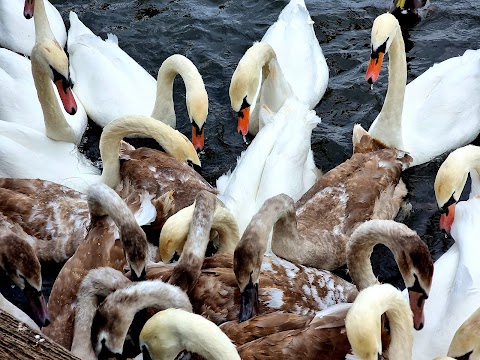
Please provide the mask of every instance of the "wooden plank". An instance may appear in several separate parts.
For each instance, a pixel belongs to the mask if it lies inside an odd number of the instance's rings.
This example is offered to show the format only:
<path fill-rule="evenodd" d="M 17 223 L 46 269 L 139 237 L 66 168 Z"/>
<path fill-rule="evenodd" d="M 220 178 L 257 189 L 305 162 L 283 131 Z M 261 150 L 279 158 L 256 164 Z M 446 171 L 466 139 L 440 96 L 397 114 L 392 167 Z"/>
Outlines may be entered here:
<path fill-rule="evenodd" d="M 26 325 L 5 312 L 0 311 L 0 359 L 31 360 L 80 360 L 70 352 L 64 348 L 37 331 L 30 328 Z"/>

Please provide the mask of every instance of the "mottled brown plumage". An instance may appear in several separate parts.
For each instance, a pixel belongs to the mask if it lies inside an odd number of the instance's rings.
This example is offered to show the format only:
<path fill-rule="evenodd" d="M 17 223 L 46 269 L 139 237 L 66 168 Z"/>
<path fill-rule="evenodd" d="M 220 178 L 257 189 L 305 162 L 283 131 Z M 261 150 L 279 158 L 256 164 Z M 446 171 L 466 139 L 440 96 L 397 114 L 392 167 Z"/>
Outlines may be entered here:
<path fill-rule="evenodd" d="M 147 278 L 154 279 L 159 277 L 174 284 L 185 286 L 184 290 L 189 291 L 189 295 L 194 311 L 205 316 L 209 319 L 218 324 L 238 318 L 240 303 L 240 293 L 236 277 L 233 271 L 232 255 L 218 255 L 204 260 L 205 250 L 210 237 L 210 233 L 215 205 L 215 196 L 203 191 L 197 196 L 195 208 L 190 226 L 190 231 L 178 264 L 174 268 L 170 265 L 156 265 L 147 267 Z M 264 313 L 276 311 L 311 314 L 337 302 L 353 301 L 357 292 L 353 285 L 338 277 L 328 272 L 294 265 L 273 255 L 262 257 L 263 261 L 259 282 L 260 312 Z M 174 283 L 170 278 L 172 271 Z M 201 265 L 202 271 L 198 271 Z"/>
<path fill-rule="evenodd" d="M 122 243 L 125 239 L 116 239 L 115 232 L 116 226 L 113 219 L 109 216 L 92 217 L 92 219 L 86 239 L 82 242 L 75 253 L 66 263 L 59 274 L 54 284 L 49 300 L 49 308 L 53 322 L 43 330 L 49 337 L 68 349 L 70 348 L 72 341 L 75 310 L 71 305 L 75 302 L 79 286 L 89 270 L 101 267 L 111 267 L 122 272 L 127 263 Z M 127 233 L 121 229 L 125 223 L 129 225 L 129 232 L 140 233 L 140 229 L 133 218 L 126 220 L 119 217 L 120 212 L 114 218 L 118 223 L 121 236 Z M 139 260 L 137 253 L 137 244 L 132 244 L 132 252 L 126 255 L 136 272 L 141 272 L 141 263 L 145 264 L 145 257 Z M 141 233 L 137 234 L 137 238 L 142 237 Z M 125 202 L 129 205 L 128 197 Z M 135 193 L 131 196 L 135 198 Z M 136 228 L 133 227 L 135 222 Z"/>
<path fill-rule="evenodd" d="M 274 253 L 293 262 L 324 269 L 334 269 L 346 263 L 345 251 L 347 239 L 359 224 L 373 218 L 392 219 L 397 213 L 403 197 L 406 193 L 406 189 L 400 179 L 402 170 L 406 168 L 411 161 L 411 157 L 407 153 L 389 148 L 374 150 L 381 146 L 375 141 L 358 125 L 354 129 L 354 139 L 357 143 L 355 152 L 351 158 L 325 174 L 295 203 L 297 227 L 299 235 L 297 239 L 285 239 L 281 241 L 273 240 L 272 249 Z M 383 204 L 390 203 L 391 208 L 387 211 L 383 211 L 379 201 Z"/>
<path fill-rule="evenodd" d="M 31 243 L 40 261 L 52 260 L 58 262 L 66 261 L 75 251 L 79 244 L 85 237 L 90 218 L 85 195 L 61 185 L 47 181 L 35 179 L 22 179 L 0 178 L 0 212 L 13 223 L 18 224 L 26 234 L 32 236 Z"/>
<path fill-rule="evenodd" d="M 197 194 L 201 189 L 216 194 L 217 190 L 210 185 L 194 170 L 189 166 L 176 159 L 171 156 L 159 151 L 148 148 L 129 149 L 123 148 L 121 158 L 130 160 L 121 163 L 121 177 L 123 181 L 123 185 L 119 192 L 122 198 L 124 198 L 137 189 L 143 189 L 152 194 L 159 196 L 169 191 L 174 190 L 173 196 L 175 201 L 175 212 L 193 203 Z"/>

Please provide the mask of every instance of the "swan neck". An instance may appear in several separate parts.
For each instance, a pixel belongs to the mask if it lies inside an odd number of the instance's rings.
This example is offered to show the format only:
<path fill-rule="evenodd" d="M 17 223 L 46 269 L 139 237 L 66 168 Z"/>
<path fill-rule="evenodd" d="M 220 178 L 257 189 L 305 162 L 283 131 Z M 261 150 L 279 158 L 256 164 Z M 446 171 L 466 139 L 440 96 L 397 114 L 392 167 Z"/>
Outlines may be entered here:
<path fill-rule="evenodd" d="M 390 323 L 391 341 L 388 351 L 390 356 L 387 358 L 394 360 L 412 360 L 413 334 L 413 326 L 412 319 L 413 317 L 406 301 L 402 298 L 395 297 L 388 305 L 385 312 Z"/>
<path fill-rule="evenodd" d="M 176 331 L 173 333 L 177 334 L 180 347 L 188 351 L 196 353 L 208 360 L 223 360 L 227 359 L 236 360 L 241 360 L 235 348 L 226 336 L 222 333 L 218 335 L 209 331 L 205 331 L 210 329 L 204 327 L 203 323 L 179 321 L 175 323 Z"/>
<path fill-rule="evenodd" d="M 68 142 L 77 144 L 79 140 L 72 128 L 65 118 L 54 92 L 51 79 L 44 70 L 38 58 L 36 45 L 32 50 L 31 62 L 32 66 L 32 73 L 39 100 L 44 118 L 45 128 L 45 132 L 48 137 L 55 140 Z M 36 4 L 42 0 L 34 2 Z M 36 20 L 36 15 L 34 17 Z"/>
<path fill-rule="evenodd" d="M 373 133 L 369 131 L 374 137 L 378 137 L 375 133 L 380 133 L 383 142 L 390 146 L 400 149 L 404 148 L 402 133 L 402 116 L 406 86 L 407 76 L 407 69 L 405 47 L 400 27 L 397 25 L 397 30 L 389 50 L 389 79 L 387 91 L 382 109 L 380 113 L 376 128 Z"/>
<path fill-rule="evenodd" d="M 82 282 L 77 295 L 77 304 L 75 313 L 74 332 L 71 350 L 74 355 L 84 360 L 97 360 L 91 341 L 91 330 L 94 319 L 99 303 L 99 297 L 106 297 L 113 292 L 128 285 L 131 282 L 120 272 L 111 268 L 98 268 L 89 272 Z"/>
<path fill-rule="evenodd" d="M 230 212 L 230 211 L 222 206 L 217 206 L 215 211 L 213 220 L 212 229 L 218 232 L 219 238 L 219 245 L 218 254 L 233 254 L 234 251 L 240 239 L 238 226 L 235 218 Z"/>
<path fill-rule="evenodd" d="M 35 30 L 36 42 L 42 39 L 47 38 L 55 40 L 55 38 L 51 29 L 47 16 L 45 8 L 44 0 L 35 0 L 34 7 L 34 20 Z"/>
<path fill-rule="evenodd" d="M 296 227 L 294 201 L 288 196 L 284 194 L 280 194 L 265 201 L 259 211 L 253 216 L 242 237 L 235 251 L 235 254 L 240 254 L 244 252 L 251 253 L 251 249 L 255 249 L 253 263 L 256 268 L 253 273 L 259 274 L 261 264 L 266 251 L 271 252 L 269 244 L 269 235 L 273 227 L 273 233 L 272 237 L 275 243 L 285 244 L 289 241 L 295 242 L 298 237 L 298 232 Z"/>
<path fill-rule="evenodd" d="M 100 153 L 103 165 L 102 178 L 103 182 L 114 189 L 121 181 L 120 172 L 120 161 L 119 157 L 120 141 L 125 137 L 130 134 L 136 133 L 152 137 L 162 146 L 167 153 L 171 153 L 173 146 L 171 134 L 168 130 L 173 131 L 170 127 L 149 117 L 141 116 L 132 116 L 118 119 L 111 122 L 104 128 L 99 142 Z"/>
<path fill-rule="evenodd" d="M 371 255 L 374 247 L 378 244 L 382 244 L 388 247 L 393 253 L 398 266 L 400 259 L 400 255 L 410 247 L 407 242 L 412 241 L 412 237 L 397 236 L 393 236 L 393 229 L 388 228 L 387 226 L 374 228 L 375 222 L 371 222 L 356 230 L 350 238 L 347 247 L 347 264 L 351 278 L 358 290 L 362 290 L 373 285 L 379 283 L 373 271 L 371 263 Z M 404 281 L 407 274 L 402 273 L 403 267 L 400 267 Z"/>
<path fill-rule="evenodd" d="M 185 85 L 186 93 L 187 110 L 191 121 L 192 119 L 190 100 L 195 99 L 194 93 L 204 94 L 208 103 L 208 99 L 202 78 L 195 65 L 190 60 L 183 56 L 176 54 L 166 59 L 162 64 L 159 70 L 157 78 L 157 91 L 155 105 L 152 113 L 152 117 L 165 123 L 174 128 L 176 127 L 176 117 L 174 108 L 173 93 L 173 88 L 174 80 L 177 74 L 181 76 Z"/>
<path fill-rule="evenodd" d="M 214 195 L 205 191 L 201 191 L 197 196 L 188 235 L 182 253 L 178 262 L 173 271 L 169 282 L 178 286 L 185 291 L 190 291 L 195 285 L 200 275 L 201 269 L 210 238 L 210 234 L 214 217 L 215 208 L 218 201 Z"/>

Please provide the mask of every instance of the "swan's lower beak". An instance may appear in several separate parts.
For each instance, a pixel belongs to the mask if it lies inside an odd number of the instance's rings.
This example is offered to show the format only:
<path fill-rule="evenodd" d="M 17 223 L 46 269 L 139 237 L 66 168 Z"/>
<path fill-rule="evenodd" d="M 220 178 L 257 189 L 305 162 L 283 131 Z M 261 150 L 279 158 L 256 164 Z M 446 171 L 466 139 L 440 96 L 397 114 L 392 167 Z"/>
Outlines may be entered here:
<path fill-rule="evenodd" d="M 203 150 L 204 146 L 204 127 L 200 128 L 194 123 L 192 123 L 192 143 L 194 147 L 197 151 L 199 151 Z"/>
<path fill-rule="evenodd" d="M 70 85 L 66 79 L 58 79 L 54 81 L 58 92 L 63 105 L 66 112 L 71 115 L 75 114 L 77 110 L 77 105 L 71 89 Z"/>
<path fill-rule="evenodd" d="M 49 316 L 46 302 L 42 292 L 37 290 L 30 285 L 27 282 L 23 291 L 28 300 L 32 313 L 32 318 L 39 327 L 41 328 L 49 325 L 50 321 L 49 320 Z"/>
<path fill-rule="evenodd" d="M 253 284 L 251 280 L 250 281 L 245 288 L 241 294 L 241 300 L 239 316 L 239 323 L 250 319 L 257 315 L 259 306 L 258 301 L 258 284 Z"/>
<path fill-rule="evenodd" d="M 244 136 L 246 135 L 248 131 L 249 121 L 250 110 L 250 106 L 243 108 L 238 112 L 238 124 L 237 131 L 243 135 Z"/>
<path fill-rule="evenodd" d="M 452 225 L 454 220 L 455 211 L 455 207 L 455 203 L 451 205 L 445 210 L 445 213 L 442 213 L 440 217 L 440 229 L 445 231 L 450 234 Z"/>
<path fill-rule="evenodd" d="M 424 293 L 413 291 L 409 289 L 409 293 L 410 307 L 413 313 L 413 321 L 415 330 L 420 330 L 423 328 L 425 320 L 424 319 L 424 315 L 423 310 L 425 302 L 426 296 Z"/>
<path fill-rule="evenodd" d="M 369 65 L 367 69 L 366 75 L 365 79 L 371 84 L 375 83 L 378 79 L 383 61 L 384 56 L 384 52 L 378 52 L 376 57 L 371 57 Z"/>
<path fill-rule="evenodd" d="M 24 17 L 27 19 L 31 19 L 34 15 L 34 0 L 25 0 L 24 7 Z"/>

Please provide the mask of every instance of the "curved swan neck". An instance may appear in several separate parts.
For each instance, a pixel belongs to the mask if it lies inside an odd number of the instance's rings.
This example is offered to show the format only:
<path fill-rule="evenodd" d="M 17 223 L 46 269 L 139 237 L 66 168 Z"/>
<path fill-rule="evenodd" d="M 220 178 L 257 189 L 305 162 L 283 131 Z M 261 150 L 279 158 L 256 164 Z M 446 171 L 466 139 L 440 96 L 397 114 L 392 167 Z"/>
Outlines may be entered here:
<path fill-rule="evenodd" d="M 182 290 L 175 286 L 165 283 L 160 280 L 149 280 L 138 282 L 122 289 L 120 289 L 108 296 L 99 308 L 97 314 L 98 322 L 99 326 L 96 346 L 97 352 L 104 342 L 108 349 L 114 353 L 122 353 L 123 345 L 129 328 L 134 318 L 135 314 L 144 309 L 151 307 L 162 310 L 170 308 L 182 309 L 191 312 L 192 306 L 188 297 Z"/>
<path fill-rule="evenodd" d="M 35 30 L 36 42 L 44 38 L 48 38 L 54 40 L 55 38 L 51 29 L 47 16 L 45 8 L 44 0 L 35 0 L 34 7 L 34 18 Z"/>
<path fill-rule="evenodd" d="M 388 359 L 395 360 L 412 360 L 413 328 L 412 314 L 407 302 L 396 288 L 388 284 L 374 285 L 363 290 L 359 293 L 347 315 L 346 322 L 347 336 L 354 352 L 357 356 L 374 351 L 381 347 L 381 324 L 380 317 L 385 313 L 390 323 L 391 341 L 388 351 Z"/>
<path fill-rule="evenodd" d="M 190 291 L 195 286 L 199 276 L 204 259 L 208 244 L 210 240 L 210 233 L 214 217 L 214 210 L 218 201 L 214 195 L 205 191 L 201 191 L 197 196 L 195 201 L 195 205 L 187 239 L 184 246 L 182 253 L 178 262 L 173 271 L 169 282 L 178 286 L 186 292 Z"/>
<path fill-rule="evenodd" d="M 120 237 L 127 260 L 133 272 L 140 278 L 145 269 L 148 245 L 145 233 L 138 224 L 135 217 L 125 203 L 115 191 L 103 184 L 95 184 L 88 189 L 87 198 L 90 211 L 92 214 L 98 216 L 109 215 L 113 220 L 120 231 Z"/>
<path fill-rule="evenodd" d="M 72 128 L 65 118 L 55 94 L 50 77 L 45 71 L 38 58 L 40 55 L 37 50 L 37 45 L 33 47 L 31 57 L 32 73 L 37 94 L 43 113 L 45 126 L 45 132 L 48 137 L 55 140 L 69 142 L 77 144 L 79 141 L 78 137 Z M 42 2 L 37 0 L 35 3 Z M 38 18 L 35 14 L 34 19 Z"/>
<path fill-rule="evenodd" d="M 84 360 L 96 360 L 97 358 L 91 343 L 91 330 L 96 311 L 99 304 L 99 297 L 105 297 L 116 290 L 127 286 L 130 282 L 122 273 L 112 268 L 99 268 L 90 271 L 82 282 L 77 294 L 77 304 L 75 314 L 74 332 L 71 350 L 74 355 Z"/>
<path fill-rule="evenodd" d="M 150 117 L 142 116 L 129 116 L 117 119 L 108 124 L 103 130 L 100 140 L 99 148 L 103 164 L 102 181 L 113 189 L 121 182 L 120 171 L 120 162 L 119 157 L 120 141 L 127 135 L 136 133 L 152 137 L 157 141 L 168 154 L 178 158 L 176 155 L 180 146 L 191 147 L 192 151 L 196 154 L 192 144 L 181 134 L 167 125 Z M 183 161 L 184 159 L 178 159 Z"/>
<path fill-rule="evenodd" d="M 273 227 L 272 241 L 277 242 L 285 243 L 289 241 L 296 242 L 298 238 L 298 232 L 296 226 L 296 215 L 293 199 L 284 194 L 280 194 L 265 201 L 261 208 L 252 218 L 235 250 L 234 257 L 234 269 L 238 278 L 237 267 L 243 267 L 246 261 L 251 262 L 254 268 L 252 269 L 253 273 L 252 278 L 253 283 L 257 283 L 261 265 L 268 245 L 269 234 Z"/>
<path fill-rule="evenodd" d="M 380 134 L 383 141 L 388 145 L 398 149 L 403 150 L 402 124 L 402 116 L 407 77 L 407 69 L 405 47 L 400 27 L 401 26 L 397 25 L 396 31 L 389 50 L 389 79 L 387 91 L 382 109 L 376 122 L 376 126 L 368 132 L 373 136 L 381 138 L 375 134 Z"/>
<path fill-rule="evenodd" d="M 233 254 L 234 251 L 240 239 L 238 225 L 235 218 L 230 211 L 221 204 L 219 200 L 217 200 L 217 204 L 215 210 L 212 227 L 212 231 L 213 230 L 217 231 L 219 238 L 219 247 L 217 253 L 222 254 Z"/>
<path fill-rule="evenodd" d="M 199 315 L 193 314 L 176 309 L 168 309 L 158 313 L 147 322 L 142 330 L 140 337 L 141 347 L 145 347 L 153 360 L 166 360 L 175 357 L 180 351 L 185 350 L 197 353 L 204 358 L 208 360 L 240 360 L 237 350 L 230 340 L 215 324 Z"/>
<path fill-rule="evenodd" d="M 356 284 L 357 289 L 361 290 L 378 283 L 378 281 L 373 272 L 370 257 L 375 245 L 382 244 L 386 246 L 391 250 L 400 269 L 402 276 L 405 282 L 409 265 L 405 261 L 405 257 L 408 256 L 408 251 L 415 245 L 420 246 L 424 245 L 416 233 L 404 225 L 388 220 L 371 220 L 359 226 L 350 237 L 347 247 L 347 264 L 352 281 Z"/>
<path fill-rule="evenodd" d="M 206 94 L 206 92 L 202 78 L 195 65 L 187 58 L 179 54 L 175 54 L 166 59 L 162 64 L 158 72 L 157 81 L 157 91 L 155 105 L 152 113 L 152 117 L 163 122 L 173 128 L 176 128 L 176 117 L 174 108 L 173 93 L 173 88 L 174 80 L 177 74 L 181 76 L 185 84 L 186 94 L 187 108 L 189 112 L 190 120 L 192 120 L 192 115 L 190 112 L 189 99 L 193 93 L 197 92 Z"/>

